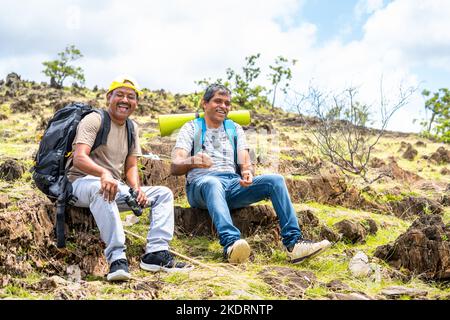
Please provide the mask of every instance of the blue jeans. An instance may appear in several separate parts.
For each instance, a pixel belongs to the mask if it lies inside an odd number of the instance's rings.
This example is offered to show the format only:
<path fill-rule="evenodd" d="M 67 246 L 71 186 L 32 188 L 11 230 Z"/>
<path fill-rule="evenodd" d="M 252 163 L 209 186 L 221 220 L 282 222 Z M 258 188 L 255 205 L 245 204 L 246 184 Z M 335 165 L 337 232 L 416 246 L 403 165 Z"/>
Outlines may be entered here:
<path fill-rule="evenodd" d="M 236 241 L 240 239 L 240 232 L 233 224 L 229 210 L 245 207 L 262 200 L 270 198 L 276 213 L 278 217 L 281 230 L 282 241 L 285 246 L 289 247 L 295 244 L 302 235 L 298 222 L 283 176 L 275 174 L 266 175 L 262 175 L 254 177 L 252 185 L 245 188 L 239 184 L 240 176 L 234 173 L 219 173 L 215 172 L 198 178 L 187 185 L 187 196 L 191 207 L 203 209 L 208 209 L 209 213 L 219 235 L 220 243 L 225 249 Z"/>

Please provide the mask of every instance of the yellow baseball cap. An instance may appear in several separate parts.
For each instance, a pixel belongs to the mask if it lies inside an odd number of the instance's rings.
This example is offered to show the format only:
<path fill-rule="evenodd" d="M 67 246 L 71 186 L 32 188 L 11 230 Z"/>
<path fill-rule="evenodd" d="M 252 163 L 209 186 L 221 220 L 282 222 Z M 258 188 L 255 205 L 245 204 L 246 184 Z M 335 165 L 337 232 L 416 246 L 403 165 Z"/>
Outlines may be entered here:
<path fill-rule="evenodd" d="M 108 94 L 114 90 L 121 87 L 125 87 L 130 88 L 134 90 L 138 96 L 142 94 L 143 92 L 139 90 L 139 86 L 135 80 L 131 77 L 127 76 L 120 76 L 113 80 L 113 81 L 109 87 L 107 94 Z"/>

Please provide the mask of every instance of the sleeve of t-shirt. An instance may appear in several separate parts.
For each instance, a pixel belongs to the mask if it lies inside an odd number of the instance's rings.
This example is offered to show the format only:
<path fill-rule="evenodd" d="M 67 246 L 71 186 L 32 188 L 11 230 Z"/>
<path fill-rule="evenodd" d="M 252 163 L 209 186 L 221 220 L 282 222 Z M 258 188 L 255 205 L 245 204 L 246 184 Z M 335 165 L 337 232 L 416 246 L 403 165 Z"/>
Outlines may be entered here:
<path fill-rule="evenodd" d="M 95 112 L 92 112 L 83 118 L 80 122 L 77 128 L 77 132 L 73 142 L 73 147 L 77 144 L 85 144 L 91 147 L 93 146 L 98 132 L 100 128 L 101 124 L 101 115 Z"/>
<path fill-rule="evenodd" d="M 250 149 L 246 139 L 245 133 L 241 125 L 235 123 L 237 138 L 237 149 L 238 151 L 246 149 Z"/>
<path fill-rule="evenodd" d="M 174 149 L 180 148 L 190 153 L 193 147 L 194 133 L 194 125 L 193 121 L 190 121 L 183 125 L 178 134 L 176 142 Z"/>
<path fill-rule="evenodd" d="M 137 124 L 135 123 L 137 122 L 132 121 L 134 126 L 134 131 L 135 139 L 133 147 L 130 154 L 132 156 L 142 156 L 142 152 L 140 144 L 139 135 L 139 129 Z"/>

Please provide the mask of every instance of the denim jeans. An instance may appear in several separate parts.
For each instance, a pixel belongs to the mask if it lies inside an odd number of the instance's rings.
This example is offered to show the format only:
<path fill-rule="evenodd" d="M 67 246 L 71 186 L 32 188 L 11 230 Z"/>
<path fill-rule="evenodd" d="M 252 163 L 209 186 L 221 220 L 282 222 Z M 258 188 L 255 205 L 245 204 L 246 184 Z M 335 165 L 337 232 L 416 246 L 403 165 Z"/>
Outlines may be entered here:
<path fill-rule="evenodd" d="M 119 183 L 119 189 L 115 201 L 109 202 L 105 201 L 99 192 L 100 188 L 100 178 L 88 175 L 82 178 L 76 179 L 73 183 L 73 193 L 78 199 L 74 206 L 90 208 L 100 232 L 101 239 L 105 242 L 106 246 L 104 253 L 109 264 L 119 259 L 126 259 L 125 250 L 125 235 L 119 211 L 124 211 L 131 210 L 125 202 L 125 196 L 129 195 L 128 190 L 130 188 L 123 183 Z M 142 191 L 147 195 L 148 200 L 148 206 L 151 207 L 151 224 L 147 236 L 147 243 L 145 249 L 145 253 L 164 250 L 168 250 L 169 244 L 173 237 L 174 223 L 173 193 L 169 188 L 161 186 L 154 186 L 150 187 L 141 187 Z"/>
<path fill-rule="evenodd" d="M 230 214 L 230 210 L 245 207 L 262 200 L 269 198 L 272 202 L 275 211 L 278 217 L 281 230 L 282 243 L 286 246 L 293 246 L 302 235 L 298 222 L 283 176 L 275 174 L 262 175 L 254 177 L 252 185 L 248 187 L 243 187 L 239 184 L 240 176 L 234 173 L 220 173 L 216 172 L 197 178 L 187 186 L 187 194 L 190 205 L 195 208 L 208 209 L 209 213 L 219 235 L 220 244 L 226 249 L 232 244 L 239 239 L 241 235 L 239 230 L 234 226 Z"/>

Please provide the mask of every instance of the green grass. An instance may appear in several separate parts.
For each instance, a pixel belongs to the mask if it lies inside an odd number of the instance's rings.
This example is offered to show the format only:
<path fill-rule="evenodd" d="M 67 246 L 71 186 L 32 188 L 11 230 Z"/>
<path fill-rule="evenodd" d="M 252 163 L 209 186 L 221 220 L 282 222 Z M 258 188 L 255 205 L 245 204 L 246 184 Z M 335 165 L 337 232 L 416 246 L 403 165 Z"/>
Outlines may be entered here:
<path fill-rule="evenodd" d="M 377 222 L 379 229 L 376 235 L 368 235 L 365 243 L 354 244 L 339 242 L 321 255 L 298 265 L 291 265 L 280 241 L 268 241 L 264 234 L 253 235 L 247 238 L 252 247 L 251 261 L 240 266 L 232 266 L 224 262 L 222 250 L 217 237 L 196 237 L 176 235 L 170 244 L 172 250 L 185 255 L 207 265 L 208 269 L 197 265 L 189 274 L 177 273 L 171 274 L 147 272 L 139 268 L 138 261 L 144 250 L 149 224 L 148 209 L 140 218 L 139 223 L 125 228 L 145 239 L 127 235 L 127 249 L 133 280 L 126 284 L 112 284 L 107 282 L 103 276 L 88 275 L 85 279 L 89 288 L 86 299 L 125 299 L 135 296 L 134 281 L 157 282 L 161 287 L 158 293 L 158 299 L 249 299 L 260 298 L 265 300 L 276 299 L 288 299 L 284 295 L 273 291 L 258 274 L 262 270 L 275 266 L 313 272 L 317 278 L 317 283 L 306 290 L 304 297 L 310 299 L 323 299 L 331 293 L 324 285 L 332 280 L 340 280 L 356 291 L 361 291 L 373 296 L 379 294 L 383 288 L 395 285 L 424 289 L 430 292 L 428 297 L 450 294 L 449 286 L 439 282 L 425 282 L 416 278 L 406 282 L 385 277 L 378 283 L 369 278 L 354 278 L 347 268 L 352 254 L 360 249 L 371 258 L 377 247 L 392 242 L 409 227 L 410 223 L 392 216 L 310 202 L 303 204 L 295 204 L 296 209 L 311 209 L 321 222 L 330 227 L 344 219 L 356 220 L 364 223 L 364 219 L 371 218 Z M 450 182 L 449 176 L 441 176 L 439 172 L 444 166 L 434 165 L 420 159 L 421 155 L 431 155 L 441 144 L 436 143 L 411 135 L 407 137 L 383 137 L 373 155 L 388 162 L 388 157 L 394 155 L 399 166 L 435 182 Z M 18 158 L 28 168 L 32 167 L 32 154 L 37 150 L 39 133 L 36 129 L 40 116 L 35 119 L 29 114 L 16 114 L 11 112 L 8 101 L 0 106 L 0 112 L 9 118 L 0 121 L 0 161 L 7 157 Z M 436 196 L 434 191 L 415 190 L 413 185 L 398 181 L 387 180 L 370 186 L 381 195 L 361 194 L 369 200 L 381 203 L 400 200 L 404 197 L 424 195 L 430 197 Z M 35 272 L 0 289 L 0 298 L 41 299 L 53 299 L 57 293 L 34 291 L 28 288 L 49 276 Z M 33 189 L 31 185 L 31 174 L 26 171 L 21 179 L 14 182 L 0 181 L 0 192 L 8 195 L 12 201 L 7 213 L 19 211 L 17 203 L 26 200 Z M 274 120 L 277 131 L 285 133 L 289 137 L 288 142 L 279 141 L 281 150 L 292 149 L 291 145 L 299 150 L 306 151 L 301 141 L 310 135 L 300 127 L 283 127 L 280 121 Z M 167 91 L 165 98 L 159 93 L 146 90 L 145 95 L 153 99 L 152 103 L 165 110 L 177 101 L 190 107 L 193 103 L 193 98 L 183 95 L 176 97 Z M 141 139 L 143 144 L 159 138 L 159 133 L 154 125 L 157 121 L 155 112 L 144 116 L 132 117 L 142 124 Z M 399 150 L 401 141 L 410 142 L 419 152 L 418 157 L 413 161 L 402 159 Z M 36 106 L 44 117 L 50 117 L 54 112 L 52 107 L 44 107 L 49 101 L 41 101 Z M 255 151 L 268 151 L 267 140 L 259 141 L 255 137 Z M 63 100 L 81 100 L 73 94 L 71 88 L 65 88 Z M 96 98 L 97 93 L 84 89 L 80 89 L 86 96 L 82 101 Z M 257 166 L 258 173 L 269 172 L 273 163 L 269 162 L 264 166 Z M 186 198 L 176 199 L 176 206 L 190 207 Z M 446 223 L 450 223 L 450 208 L 445 208 L 443 218 Z M 68 252 L 77 251 L 76 243 L 67 242 Z M 20 256 L 26 256 L 28 248 L 20 248 L 15 252 Z M 427 142 L 426 148 L 415 147 L 416 140 Z M 263 114 L 275 114 L 269 109 L 263 108 L 257 112 Z M 285 152 L 279 159 L 295 160 Z M 291 179 L 302 180 L 310 177 L 295 175 Z M 378 262 L 383 270 L 390 267 L 383 262 Z M 123 220 L 133 212 L 120 213 Z M 271 205 L 270 201 L 260 201 L 260 205 Z M 394 187 L 401 191 L 394 194 Z M 411 299 L 405 296 L 400 299 Z"/>

